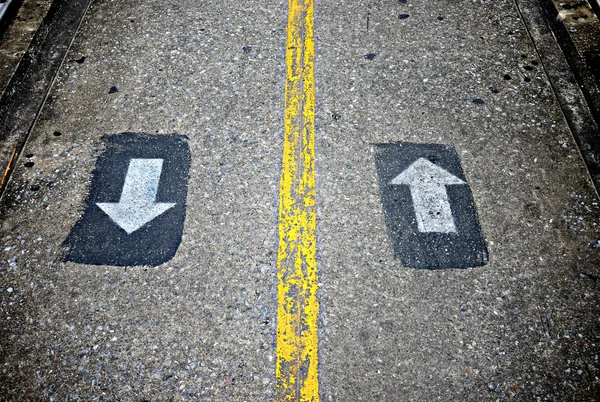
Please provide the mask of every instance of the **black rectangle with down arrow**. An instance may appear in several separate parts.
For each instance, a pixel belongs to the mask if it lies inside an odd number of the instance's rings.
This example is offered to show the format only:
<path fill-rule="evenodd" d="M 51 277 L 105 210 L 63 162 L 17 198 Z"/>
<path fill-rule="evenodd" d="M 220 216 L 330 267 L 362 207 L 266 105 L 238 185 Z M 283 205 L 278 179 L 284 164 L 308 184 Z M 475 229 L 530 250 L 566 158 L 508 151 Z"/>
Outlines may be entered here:
<path fill-rule="evenodd" d="M 464 268 L 486 265 L 488 258 L 487 249 L 485 244 L 471 191 L 462 170 L 459 157 L 453 147 L 439 144 L 400 143 L 378 144 L 376 148 L 376 161 L 380 185 L 380 192 L 387 224 L 395 255 L 407 267 L 427 269 Z"/>
<path fill-rule="evenodd" d="M 173 258 L 181 241 L 186 209 L 187 186 L 190 161 L 189 148 L 184 135 L 153 135 L 130 133 L 122 133 L 105 137 L 106 151 L 99 157 L 93 174 L 91 186 L 84 215 L 76 224 L 66 241 L 69 250 L 65 260 L 86 264 L 123 266 L 146 265 L 159 265 Z"/>

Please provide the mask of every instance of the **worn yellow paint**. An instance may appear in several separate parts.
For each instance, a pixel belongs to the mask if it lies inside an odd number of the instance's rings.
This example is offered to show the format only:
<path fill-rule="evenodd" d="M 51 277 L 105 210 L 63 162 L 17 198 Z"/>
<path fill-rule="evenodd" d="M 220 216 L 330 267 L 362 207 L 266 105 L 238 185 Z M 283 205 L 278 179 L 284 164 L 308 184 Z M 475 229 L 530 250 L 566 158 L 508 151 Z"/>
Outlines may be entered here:
<path fill-rule="evenodd" d="M 317 319 L 319 306 L 317 296 L 316 229 L 315 140 L 314 123 L 315 119 L 314 40 L 313 36 L 314 14 L 314 0 L 289 0 L 289 10 L 287 32 L 284 134 L 282 166 L 280 181 L 278 276 L 277 360 L 276 365 L 277 401 L 319 401 Z"/>

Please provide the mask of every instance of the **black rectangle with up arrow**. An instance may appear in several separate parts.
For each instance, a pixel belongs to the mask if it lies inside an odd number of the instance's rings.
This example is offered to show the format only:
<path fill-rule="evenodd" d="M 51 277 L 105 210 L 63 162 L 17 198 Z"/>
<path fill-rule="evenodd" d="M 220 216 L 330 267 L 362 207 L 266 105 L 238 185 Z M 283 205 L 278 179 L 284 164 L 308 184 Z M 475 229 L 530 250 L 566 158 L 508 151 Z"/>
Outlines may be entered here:
<path fill-rule="evenodd" d="M 97 160 L 85 211 L 82 217 L 76 224 L 66 241 L 68 249 L 66 260 L 85 264 L 127 266 L 142 265 L 159 265 L 173 258 L 181 241 L 186 209 L 187 188 L 190 159 L 189 148 L 184 135 L 154 135 L 130 133 L 123 133 L 105 137 L 107 149 Z"/>
<path fill-rule="evenodd" d="M 459 157 L 453 147 L 439 144 L 400 143 L 378 144 L 376 148 L 376 161 L 382 202 L 395 257 L 400 259 L 403 265 L 414 268 L 432 269 L 476 267 L 487 264 L 488 255 L 471 191 L 461 167 Z"/>

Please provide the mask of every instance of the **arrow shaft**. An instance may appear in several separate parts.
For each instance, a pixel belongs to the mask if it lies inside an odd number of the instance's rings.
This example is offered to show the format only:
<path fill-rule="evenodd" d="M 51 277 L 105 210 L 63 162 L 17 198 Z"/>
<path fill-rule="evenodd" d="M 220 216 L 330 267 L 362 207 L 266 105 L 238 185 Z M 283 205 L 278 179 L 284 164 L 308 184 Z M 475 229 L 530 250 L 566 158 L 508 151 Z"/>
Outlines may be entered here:
<path fill-rule="evenodd" d="M 147 204 L 155 202 L 163 164 L 163 159 L 131 159 L 129 165 L 121 195 L 120 203 L 131 204 Z"/>
<path fill-rule="evenodd" d="M 422 232 L 457 233 L 445 185 L 434 183 L 424 183 L 424 185 L 410 185 L 412 198 L 418 225 L 418 230 Z"/>

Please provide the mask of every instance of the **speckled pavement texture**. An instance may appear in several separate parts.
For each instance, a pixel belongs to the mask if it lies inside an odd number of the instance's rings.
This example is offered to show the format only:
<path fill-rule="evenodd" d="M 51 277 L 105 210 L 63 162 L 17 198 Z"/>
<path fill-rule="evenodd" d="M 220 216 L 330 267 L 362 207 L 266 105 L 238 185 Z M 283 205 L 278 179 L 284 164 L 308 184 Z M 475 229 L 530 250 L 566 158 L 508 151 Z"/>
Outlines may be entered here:
<path fill-rule="evenodd" d="M 599 362 L 599 201 L 532 42 L 512 1 L 316 0 L 317 163 L 320 379 L 322 401 L 591 401 L 600 399 Z M 13 401 L 274 401 L 278 182 L 281 163 L 287 3 L 283 1 L 101 1 L 93 1 L 0 202 L 0 400 Z M 186 216 L 181 245 L 173 259 L 156 267 L 95 266 L 64 262 L 66 238 L 83 213 L 96 160 L 104 150 L 103 136 L 123 132 L 187 135 L 191 155 Z M 398 142 L 448 144 L 456 149 L 473 196 L 490 259 L 484 267 L 426 271 L 403 267 L 393 254 L 383 212 L 375 162 L 376 144 Z"/>

